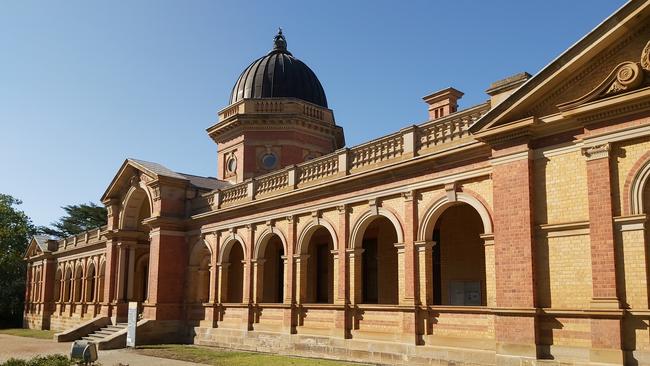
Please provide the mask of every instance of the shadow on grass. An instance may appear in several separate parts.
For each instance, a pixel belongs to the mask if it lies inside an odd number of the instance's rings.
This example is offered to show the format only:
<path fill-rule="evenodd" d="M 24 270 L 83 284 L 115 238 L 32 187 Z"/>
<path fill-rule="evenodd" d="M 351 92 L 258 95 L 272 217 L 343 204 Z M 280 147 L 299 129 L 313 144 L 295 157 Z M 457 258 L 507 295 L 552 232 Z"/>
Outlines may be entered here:
<path fill-rule="evenodd" d="M 188 345 L 167 344 L 163 345 L 139 346 L 134 352 L 149 356 L 179 360 L 216 366 L 254 366 L 258 365 L 271 366 L 310 366 L 314 365 L 319 366 L 330 366 L 361 365 L 357 363 L 352 363 L 339 361 L 296 357 L 261 353 L 228 350 L 228 349 Z"/>

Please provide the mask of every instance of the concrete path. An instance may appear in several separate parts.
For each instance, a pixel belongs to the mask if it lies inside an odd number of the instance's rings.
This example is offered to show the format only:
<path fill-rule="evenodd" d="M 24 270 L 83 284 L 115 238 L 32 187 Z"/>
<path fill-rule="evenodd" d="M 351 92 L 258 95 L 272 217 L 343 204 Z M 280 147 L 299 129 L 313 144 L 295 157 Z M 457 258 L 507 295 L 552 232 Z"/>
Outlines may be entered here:
<path fill-rule="evenodd" d="M 68 356 L 71 348 L 71 342 L 60 343 L 50 340 L 46 340 L 0 334 L 0 364 L 11 358 L 17 358 L 28 359 L 38 355 L 61 354 Z M 127 349 L 113 350 L 99 351 L 98 362 L 105 366 L 123 365 L 136 366 L 150 366 L 154 365 L 171 366 L 183 366 L 196 365 L 193 363 L 175 360 L 158 358 L 154 357 L 137 354 Z"/>

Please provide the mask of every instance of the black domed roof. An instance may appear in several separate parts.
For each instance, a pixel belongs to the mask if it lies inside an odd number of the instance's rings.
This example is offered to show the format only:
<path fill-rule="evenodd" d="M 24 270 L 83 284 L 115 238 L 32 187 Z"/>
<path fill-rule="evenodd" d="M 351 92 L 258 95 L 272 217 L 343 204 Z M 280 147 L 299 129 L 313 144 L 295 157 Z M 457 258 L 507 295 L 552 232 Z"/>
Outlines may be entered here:
<path fill-rule="evenodd" d="M 297 98 L 327 108 L 327 100 L 321 84 L 312 70 L 305 64 L 296 58 L 287 50 L 285 37 L 280 29 L 274 39 L 274 48 L 266 55 L 252 62 L 241 74 L 232 90 L 230 101 L 230 105 L 242 99 L 277 98 Z"/>

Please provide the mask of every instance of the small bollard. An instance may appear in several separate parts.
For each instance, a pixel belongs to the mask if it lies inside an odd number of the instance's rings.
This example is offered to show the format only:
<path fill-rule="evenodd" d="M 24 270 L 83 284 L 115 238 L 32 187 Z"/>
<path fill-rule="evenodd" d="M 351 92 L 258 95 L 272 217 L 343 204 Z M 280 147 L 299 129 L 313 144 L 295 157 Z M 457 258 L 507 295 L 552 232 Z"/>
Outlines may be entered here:
<path fill-rule="evenodd" d="M 72 361 L 81 364 L 87 365 L 91 364 L 97 360 L 97 347 L 95 343 L 83 340 L 77 340 L 72 344 L 70 353 L 70 357 Z"/>

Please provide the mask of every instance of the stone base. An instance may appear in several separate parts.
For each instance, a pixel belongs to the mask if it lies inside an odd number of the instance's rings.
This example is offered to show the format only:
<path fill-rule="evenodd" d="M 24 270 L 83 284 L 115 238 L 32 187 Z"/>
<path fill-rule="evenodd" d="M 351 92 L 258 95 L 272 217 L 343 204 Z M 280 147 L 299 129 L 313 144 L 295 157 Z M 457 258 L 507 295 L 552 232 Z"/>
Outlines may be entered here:
<path fill-rule="evenodd" d="M 494 350 L 485 350 L 455 347 L 419 346 L 403 343 L 368 340 L 334 338 L 324 336 L 267 332 L 222 328 L 190 327 L 191 340 L 194 344 L 258 352 L 264 352 L 297 356 L 391 365 L 481 365 L 532 366 L 537 365 L 562 366 L 613 365 L 621 363 L 596 363 L 585 358 L 589 357 L 589 349 L 565 349 L 564 352 L 573 356 L 579 355 L 581 359 L 537 359 L 528 355 L 506 354 L 498 353 Z M 646 359 L 647 355 L 635 354 L 637 359 Z M 501 352 L 507 348 L 502 347 Z"/>
<path fill-rule="evenodd" d="M 306 357 L 324 358 L 337 360 L 396 365 L 429 365 L 433 364 L 478 365 L 496 365 L 495 352 L 491 351 L 435 347 L 429 346 L 418 346 L 400 343 L 325 337 L 301 334 L 288 334 L 231 329 L 195 327 L 191 329 L 193 344 L 204 345 L 259 352 L 265 352 Z"/>

